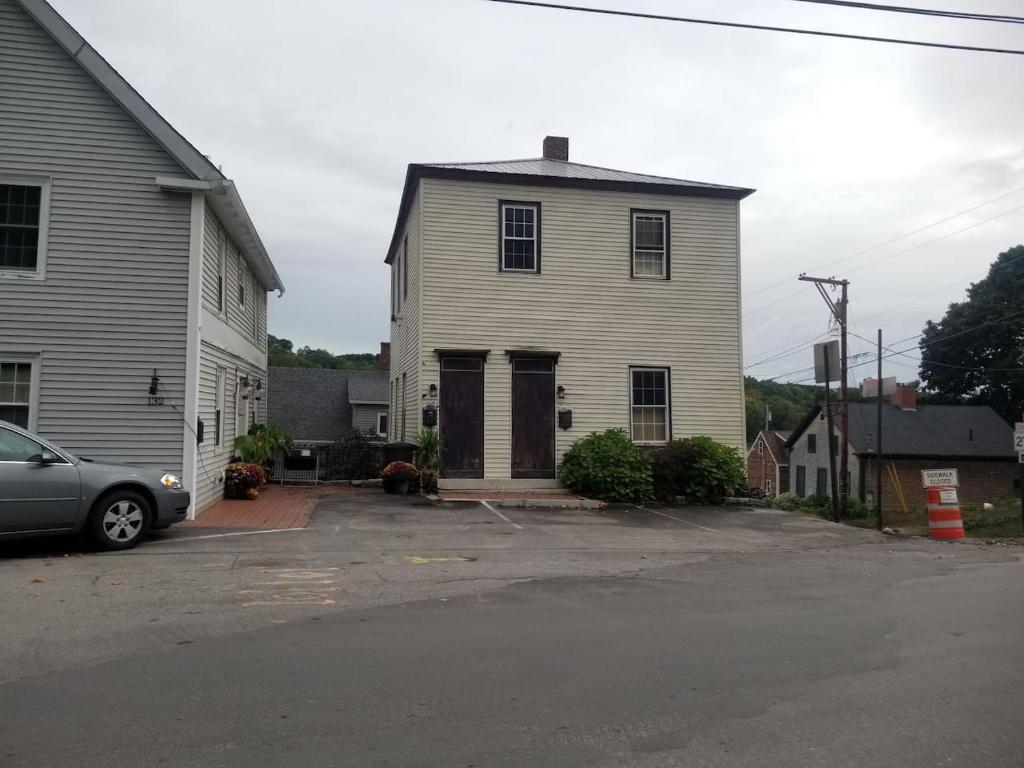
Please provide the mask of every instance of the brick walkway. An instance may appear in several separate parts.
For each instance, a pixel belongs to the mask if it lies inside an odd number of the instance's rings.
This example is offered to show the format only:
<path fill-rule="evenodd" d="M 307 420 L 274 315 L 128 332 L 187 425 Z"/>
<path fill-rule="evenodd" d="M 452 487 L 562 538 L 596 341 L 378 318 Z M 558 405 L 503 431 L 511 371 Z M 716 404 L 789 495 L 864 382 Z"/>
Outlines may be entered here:
<path fill-rule="evenodd" d="M 308 525 L 317 497 L 326 491 L 336 492 L 340 489 L 332 487 L 296 487 L 267 485 L 256 500 L 222 499 L 199 514 L 197 519 L 183 523 L 186 527 L 209 528 L 240 528 L 262 530 L 301 528 Z"/>

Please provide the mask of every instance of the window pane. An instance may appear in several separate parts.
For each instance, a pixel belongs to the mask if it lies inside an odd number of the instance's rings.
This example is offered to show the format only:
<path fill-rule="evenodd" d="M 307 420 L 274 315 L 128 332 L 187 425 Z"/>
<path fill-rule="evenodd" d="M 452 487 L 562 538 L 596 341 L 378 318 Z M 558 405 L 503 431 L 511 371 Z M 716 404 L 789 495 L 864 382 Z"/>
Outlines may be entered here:
<path fill-rule="evenodd" d="M 42 448 L 38 443 L 24 436 L 6 429 L 0 428 L 0 461 L 25 461 L 41 452 Z M 9 415 L 18 415 L 14 413 L 8 413 L 7 409 L 0 407 L 0 418 L 24 427 L 17 418 L 5 418 Z M 25 409 L 25 419 L 27 422 L 27 409 Z"/>
<path fill-rule="evenodd" d="M 535 270 L 535 240 L 504 239 L 504 269 Z"/>
<path fill-rule="evenodd" d="M 6 184 L 0 186 L 0 268 L 27 269 L 32 270 L 36 268 L 38 253 L 38 233 L 40 213 L 41 187 Z"/>
<path fill-rule="evenodd" d="M 663 406 L 667 404 L 666 372 L 662 370 L 634 370 L 632 376 L 632 402 L 634 406 Z"/>
<path fill-rule="evenodd" d="M 665 441 L 667 432 L 666 425 L 666 409 L 662 407 L 633 407 L 632 412 L 632 437 L 635 442 L 658 442 Z"/>

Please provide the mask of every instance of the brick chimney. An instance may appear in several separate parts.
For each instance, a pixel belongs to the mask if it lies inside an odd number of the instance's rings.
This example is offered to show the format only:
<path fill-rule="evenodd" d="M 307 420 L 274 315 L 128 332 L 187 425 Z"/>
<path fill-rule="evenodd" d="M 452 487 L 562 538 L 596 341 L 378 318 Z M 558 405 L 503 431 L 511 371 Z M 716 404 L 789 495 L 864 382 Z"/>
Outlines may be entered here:
<path fill-rule="evenodd" d="M 390 369 L 390 342 L 380 342 L 380 349 L 378 365 L 378 370 L 388 372 Z"/>
<path fill-rule="evenodd" d="M 898 384 L 895 392 L 890 397 L 890 403 L 901 408 L 902 410 L 913 411 L 917 411 L 917 403 L 916 399 L 918 387 Z"/>
<path fill-rule="evenodd" d="M 568 137 L 551 136 L 546 136 L 543 141 L 543 158 L 550 159 L 568 161 L 569 157 L 569 141 Z"/>

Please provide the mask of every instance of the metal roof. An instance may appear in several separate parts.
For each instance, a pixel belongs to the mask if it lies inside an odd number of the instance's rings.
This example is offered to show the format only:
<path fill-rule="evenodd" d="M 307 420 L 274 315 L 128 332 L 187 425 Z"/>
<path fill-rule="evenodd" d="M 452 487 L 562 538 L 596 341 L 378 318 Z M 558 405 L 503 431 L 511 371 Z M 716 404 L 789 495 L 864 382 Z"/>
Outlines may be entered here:
<path fill-rule="evenodd" d="M 739 192 L 752 193 L 750 189 L 612 169 L 573 162 L 544 158 L 484 162 L 452 163 L 435 163 L 423 164 L 427 167 L 453 169 L 476 172 L 551 177 L 567 179 L 611 181 L 616 182 L 665 185 L 713 190 L 728 190 Z"/>

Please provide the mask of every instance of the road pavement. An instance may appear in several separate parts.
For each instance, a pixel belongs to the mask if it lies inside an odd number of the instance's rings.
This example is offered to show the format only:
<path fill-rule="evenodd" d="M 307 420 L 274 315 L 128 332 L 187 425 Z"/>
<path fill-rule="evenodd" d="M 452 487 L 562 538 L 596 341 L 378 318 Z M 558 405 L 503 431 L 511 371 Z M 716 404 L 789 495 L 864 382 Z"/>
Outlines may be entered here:
<path fill-rule="evenodd" d="M 502 511 L 507 521 L 481 506 L 446 509 L 351 497 L 322 499 L 308 531 L 200 539 L 192 532 L 172 532 L 128 555 L 65 554 L 49 546 L 0 550 L 0 715 L 0 765 L 7 766 L 717 766 L 1015 766 L 1024 765 L 1024 738 L 1019 729 L 1024 677 L 1022 563 L 1019 549 L 895 539 L 791 515 L 741 510 Z"/>

